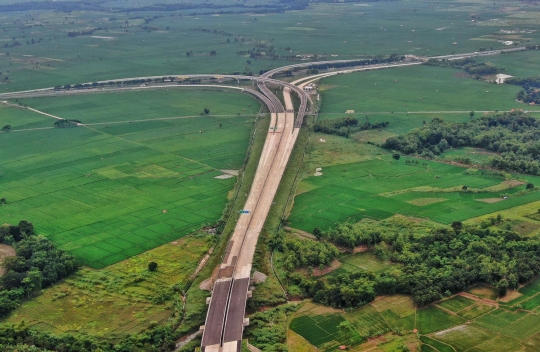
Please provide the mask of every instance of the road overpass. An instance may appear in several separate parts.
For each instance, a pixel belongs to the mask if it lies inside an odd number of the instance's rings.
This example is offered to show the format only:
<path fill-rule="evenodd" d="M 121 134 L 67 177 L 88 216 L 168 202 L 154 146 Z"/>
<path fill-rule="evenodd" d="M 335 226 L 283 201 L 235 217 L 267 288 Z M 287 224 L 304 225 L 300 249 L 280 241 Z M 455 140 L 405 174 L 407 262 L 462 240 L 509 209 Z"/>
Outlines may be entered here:
<path fill-rule="evenodd" d="M 204 352 L 240 352 L 243 329 L 246 324 L 245 315 L 246 300 L 250 295 L 249 288 L 252 262 L 258 238 L 264 224 L 296 140 L 307 109 L 308 96 L 297 84 L 303 85 L 312 81 L 332 75 L 366 70 L 401 67 L 420 64 L 423 62 L 401 62 L 389 64 L 370 65 L 323 73 L 303 78 L 291 83 L 271 78 L 275 74 L 286 70 L 307 68 L 316 64 L 334 64 L 353 62 L 359 60 L 337 60 L 296 64 L 273 69 L 258 77 L 237 75 L 219 75 L 219 79 L 248 80 L 255 81 L 260 92 L 250 88 L 210 84 L 191 84 L 187 85 L 169 84 L 153 84 L 143 87 L 139 86 L 113 87 L 128 80 L 147 79 L 153 80 L 164 77 L 182 77 L 215 80 L 217 75 L 200 74 L 186 75 L 166 75 L 117 79 L 97 82 L 98 83 L 113 83 L 108 87 L 84 89 L 57 90 L 50 88 L 0 94 L 0 100 L 46 96 L 65 95 L 164 88 L 213 87 L 238 90 L 252 95 L 266 105 L 271 115 L 270 128 L 265 142 L 251 190 L 244 208 L 247 212 L 239 218 L 227 248 L 210 298 L 201 347 Z M 432 57 L 438 59 L 457 59 L 467 57 L 494 55 L 526 50 L 520 47 L 477 53 L 468 53 Z M 282 85 L 285 105 L 267 88 L 266 84 Z M 300 97 L 300 104 L 296 113 L 296 118 L 290 95 L 292 91 Z"/>

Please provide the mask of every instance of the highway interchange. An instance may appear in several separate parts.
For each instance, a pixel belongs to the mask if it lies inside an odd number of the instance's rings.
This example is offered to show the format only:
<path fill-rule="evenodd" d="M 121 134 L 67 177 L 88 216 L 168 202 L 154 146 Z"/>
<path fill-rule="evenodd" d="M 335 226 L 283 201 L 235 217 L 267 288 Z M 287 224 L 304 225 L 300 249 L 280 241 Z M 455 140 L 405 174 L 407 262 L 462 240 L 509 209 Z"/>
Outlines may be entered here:
<path fill-rule="evenodd" d="M 246 301 L 250 295 L 249 291 L 252 262 L 258 238 L 268 214 L 297 137 L 308 107 L 309 99 L 308 94 L 302 89 L 304 85 L 328 76 L 358 71 L 408 66 L 422 64 L 428 58 L 419 58 L 418 60 L 396 63 L 354 67 L 342 70 L 331 71 L 301 78 L 291 83 L 271 78 L 283 71 L 305 69 L 315 64 L 334 64 L 351 62 L 355 60 L 342 60 L 304 63 L 286 66 L 271 70 L 258 77 L 237 75 L 219 75 L 220 80 L 250 80 L 255 82 L 259 91 L 251 88 L 219 84 L 193 84 L 189 85 L 167 84 L 151 84 L 147 86 L 116 86 L 127 80 L 145 79 L 150 80 L 158 79 L 165 76 L 157 76 L 117 79 L 97 83 L 114 83 L 109 87 L 83 89 L 57 90 L 50 88 L 0 94 L 0 100 L 48 96 L 164 88 L 209 87 L 232 89 L 253 95 L 267 107 L 271 115 L 270 126 L 250 192 L 244 208 L 248 212 L 240 216 L 227 248 L 210 298 L 206 321 L 204 327 L 201 347 L 203 352 L 235 352 L 241 350 L 243 327 L 249 323 L 245 318 Z M 522 47 L 508 49 L 433 57 L 433 58 L 453 60 L 468 57 L 491 55 L 526 50 Z M 272 93 L 267 84 L 282 86 L 285 105 Z M 193 75 L 169 75 L 175 77 L 184 77 L 211 80 L 215 80 L 217 75 L 195 74 Z M 295 118 L 295 112 L 290 93 L 295 92 L 300 101 Z"/>

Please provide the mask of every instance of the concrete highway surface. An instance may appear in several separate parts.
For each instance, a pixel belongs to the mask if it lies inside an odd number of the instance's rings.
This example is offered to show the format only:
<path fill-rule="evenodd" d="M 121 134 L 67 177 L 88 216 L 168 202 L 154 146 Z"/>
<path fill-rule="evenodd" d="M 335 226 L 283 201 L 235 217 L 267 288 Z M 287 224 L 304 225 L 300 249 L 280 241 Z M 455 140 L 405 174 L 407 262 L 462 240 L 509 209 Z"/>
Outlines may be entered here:
<path fill-rule="evenodd" d="M 203 352 L 240 352 L 244 326 L 248 324 L 245 315 L 246 300 L 252 295 L 249 289 L 252 263 L 259 234 L 262 230 L 301 127 L 307 108 L 309 98 L 302 88 L 308 83 L 333 75 L 367 70 L 400 67 L 420 64 L 429 58 L 418 58 L 418 61 L 412 61 L 389 64 L 372 65 L 327 72 L 302 78 L 291 83 L 271 78 L 275 75 L 286 70 L 303 69 L 315 64 L 352 62 L 358 60 L 342 60 L 295 64 L 271 70 L 258 77 L 235 75 L 170 75 L 119 79 L 99 82 L 97 83 L 114 83 L 106 87 L 83 89 L 57 90 L 49 88 L 18 92 L 0 93 L 0 100 L 46 96 L 57 96 L 77 94 L 164 88 L 205 87 L 214 87 L 234 89 L 253 95 L 269 108 L 271 116 L 270 126 L 251 189 L 244 207 L 245 212 L 241 214 L 230 240 L 209 300 L 209 306 L 204 327 L 201 347 Z M 244 87 L 209 84 L 195 84 L 183 85 L 173 84 L 150 84 L 143 86 L 117 87 L 123 81 L 139 79 L 154 79 L 164 77 L 179 77 L 216 80 L 216 77 L 238 80 L 251 80 L 257 82 L 258 91 Z M 471 53 L 440 56 L 434 58 L 451 60 L 467 57 L 493 55 L 525 50 L 520 47 L 515 48 L 476 53 Z M 267 83 L 282 86 L 285 105 L 266 87 Z M 291 97 L 291 91 L 298 95 L 300 102 L 296 115 Z"/>

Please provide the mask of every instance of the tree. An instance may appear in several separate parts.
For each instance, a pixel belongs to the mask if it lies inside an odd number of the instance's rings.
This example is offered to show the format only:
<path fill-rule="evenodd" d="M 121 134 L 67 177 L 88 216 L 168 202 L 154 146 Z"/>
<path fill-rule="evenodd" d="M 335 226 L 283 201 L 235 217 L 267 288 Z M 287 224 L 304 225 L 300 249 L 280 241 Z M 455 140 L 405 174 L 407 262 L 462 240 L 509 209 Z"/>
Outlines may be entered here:
<path fill-rule="evenodd" d="M 148 266 L 149 271 L 153 272 L 157 270 L 158 265 L 157 263 L 152 261 L 152 262 L 149 263 Z"/>
<path fill-rule="evenodd" d="M 474 110 L 473 112 L 472 110 L 469 114 L 471 119 L 472 118 L 473 118 L 475 114 Z"/>
<path fill-rule="evenodd" d="M 506 296 L 509 285 L 508 281 L 505 279 L 501 279 L 497 284 L 497 286 L 499 297 L 501 297 Z"/>
<path fill-rule="evenodd" d="M 392 156 L 392 158 L 396 160 L 397 162 L 400 158 L 400 154 L 396 153 L 395 152 Z"/>
<path fill-rule="evenodd" d="M 317 227 L 315 227 L 313 231 L 313 235 L 319 240 L 323 237 L 323 234 L 321 230 Z"/>
<path fill-rule="evenodd" d="M 22 234 L 28 235 L 32 235 L 34 234 L 34 230 L 33 223 L 30 222 L 26 220 L 21 220 L 18 225 L 19 232 Z"/>
<path fill-rule="evenodd" d="M 209 52 L 210 56 L 216 56 L 217 54 L 218 53 L 214 50 L 212 50 Z"/>
<path fill-rule="evenodd" d="M 189 57 L 190 57 L 191 53 L 188 51 L 187 53 L 186 51 L 186 56 Z"/>
<path fill-rule="evenodd" d="M 533 190 L 535 186 L 533 186 L 535 185 L 531 183 L 527 183 L 526 188 L 528 190 Z"/>
<path fill-rule="evenodd" d="M 467 192 L 468 190 L 468 186 L 464 185 L 462 188 L 462 191 Z"/>
<path fill-rule="evenodd" d="M 349 321 L 342 321 L 338 326 L 339 331 L 341 336 L 344 340 L 346 344 L 352 344 L 354 339 L 354 333 L 356 329 L 354 327 Z"/>
<path fill-rule="evenodd" d="M 460 221 L 456 221 L 452 222 L 451 226 L 458 235 L 463 226 L 462 222 Z"/>
<path fill-rule="evenodd" d="M 208 108 L 204 108 L 204 113 L 205 115 L 209 115 L 210 111 Z"/>
<path fill-rule="evenodd" d="M 28 297 L 36 295 L 42 288 L 42 275 L 40 271 L 36 268 L 32 268 L 27 274 L 25 278 L 22 280 L 22 284 Z"/>
<path fill-rule="evenodd" d="M 11 125 L 5 125 L 4 127 L 3 125 L 2 131 L 7 132 L 11 130 Z"/>
<path fill-rule="evenodd" d="M 4 205 L 8 202 L 7 201 L 5 197 L 1 197 L 3 198 L 0 198 L 0 204 Z"/>

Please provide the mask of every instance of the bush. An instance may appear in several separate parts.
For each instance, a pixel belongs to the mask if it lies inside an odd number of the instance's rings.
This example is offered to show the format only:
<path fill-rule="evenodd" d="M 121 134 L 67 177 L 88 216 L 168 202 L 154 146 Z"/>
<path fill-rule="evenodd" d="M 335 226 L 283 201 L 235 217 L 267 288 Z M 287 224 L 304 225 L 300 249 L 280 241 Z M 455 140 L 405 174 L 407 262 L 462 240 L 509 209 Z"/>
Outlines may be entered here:
<path fill-rule="evenodd" d="M 148 270 L 152 272 L 156 271 L 158 266 L 158 264 L 157 263 L 152 261 L 148 265 Z"/>

